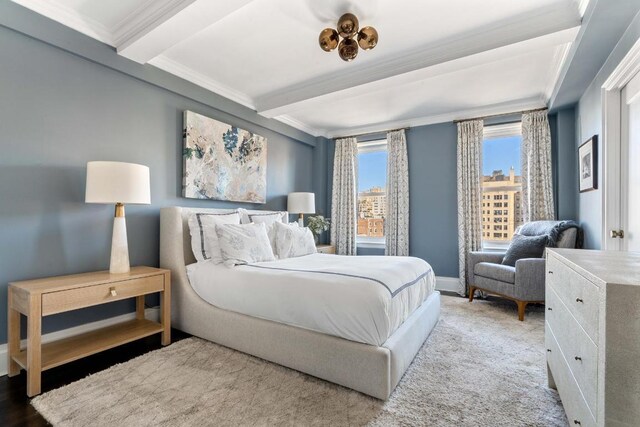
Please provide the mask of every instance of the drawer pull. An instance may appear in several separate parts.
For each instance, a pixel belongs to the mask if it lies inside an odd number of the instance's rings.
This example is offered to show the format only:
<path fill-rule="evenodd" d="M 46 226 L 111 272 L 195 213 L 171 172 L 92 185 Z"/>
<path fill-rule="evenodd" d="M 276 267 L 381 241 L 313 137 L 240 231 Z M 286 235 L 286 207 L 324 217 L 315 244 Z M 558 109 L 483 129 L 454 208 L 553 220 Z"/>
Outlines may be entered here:
<path fill-rule="evenodd" d="M 110 289 L 110 293 L 113 297 L 117 296 L 116 288 L 115 287 L 111 287 Z"/>
<path fill-rule="evenodd" d="M 582 358 L 578 356 L 575 356 L 575 360 L 578 361 L 582 361 Z"/>
<path fill-rule="evenodd" d="M 582 303 L 584 302 L 583 299 L 579 298 L 576 298 L 576 302 Z"/>
<path fill-rule="evenodd" d="M 552 307 L 548 307 L 547 309 L 548 311 L 552 311 Z"/>
<path fill-rule="evenodd" d="M 574 420 L 574 424 L 579 425 L 581 425 L 581 422 L 578 420 Z"/>
<path fill-rule="evenodd" d="M 548 272 L 549 274 L 553 274 L 553 271 L 549 270 Z"/>
<path fill-rule="evenodd" d="M 552 350 L 550 349 L 545 350 L 550 353 Z"/>

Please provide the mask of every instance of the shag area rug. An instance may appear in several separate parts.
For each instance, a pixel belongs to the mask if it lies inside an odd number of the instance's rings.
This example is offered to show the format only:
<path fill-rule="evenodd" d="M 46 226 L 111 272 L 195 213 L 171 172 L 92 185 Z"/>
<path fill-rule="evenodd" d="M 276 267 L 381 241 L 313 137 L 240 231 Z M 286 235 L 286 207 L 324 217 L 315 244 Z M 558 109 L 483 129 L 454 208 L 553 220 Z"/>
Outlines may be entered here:
<path fill-rule="evenodd" d="M 464 298 L 443 296 L 441 319 L 389 400 L 384 402 L 333 384 L 197 338 L 185 339 L 34 398 L 31 404 L 54 426 L 262 426 L 351 425 L 396 426 L 566 426 L 567 422 L 557 393 L 547 388 L 542 307 L 529 307 L 524 323 L 517 320 L 515 304 L 497 300 L 468 302 Z"/>

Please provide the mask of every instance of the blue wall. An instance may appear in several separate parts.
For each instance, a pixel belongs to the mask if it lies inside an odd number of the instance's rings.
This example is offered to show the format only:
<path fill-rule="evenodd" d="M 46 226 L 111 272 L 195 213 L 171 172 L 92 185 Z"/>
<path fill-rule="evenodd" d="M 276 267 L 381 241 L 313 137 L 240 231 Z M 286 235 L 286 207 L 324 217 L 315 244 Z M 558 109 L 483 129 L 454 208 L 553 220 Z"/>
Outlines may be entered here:
<path fill-rule="evenodd" d="M 602 106 L 601 87 L 609 76 L 628 52 L 633 45 L 640 37 L 640 14 L 638 14 L 627 29 L 590 85 L 580 99 L 576 112 L 576 130 L 575 149 L 593 135 L 599 135 L 599 153 L 602 153 Z M 602 221 L 603 217 L 602 206 L 602 155 L 598 155 L 598 190 L 578 194 L 578 205 L 579 219 L 585 231 L 585 247 L 593 249 L 598 249 L 602 247 Z"/>
<path fill-rule="evenodd" d="M 557 111 L 549 115 L 549 120 L 551 131 L 553 157 L 553 177 L 556 215 L 557 219 L 567 220 L 578 220 L 578 180 L 576 167 L 577 157 L 575 146 L 575 105 Z"/>
<path fill-rule="evenodd" d="M 113 206 L 84 204 L 85 167 L 88 160 L 111 160 L 141 163 L 150 166 L 152 206 L 127 206 L 127 217 L 131 264 L 157 266 L 159 261 L 159 208 L 171 205 L 212 207 L 231 207 L 237 204 L 181 199 L 182 149 L 182 111 L 188 109 L 257 132 L 268 138 L 268 201 L 266 205 L 244 205 L 263 209 L 286 209 L 286 193 L 293 191 L 319 191 L 318 209 L 326 209 L 326 175 L 314 169 L 326 163 L 326 150 L 315 151 L 316 138 L 260 116 L 248 109 L 152 67 L 141 66 L 118 56 L 113 49 L 8 2 L 0 5 L 0 89 L 0 141 L 3 153 L 0 157 L 0 330 L 0 343 L 6 342 L 6 309 L 7 283 L 11 281 L 97 270 L 108 268 Z M 126 301 L 48 317 L 42 328 L 47 332 L 132 311 L 133 302 Z M 39 41 L 38 36 L 60 44 L 63 48 Z M 12 29 L 32 32 L 32 37 Z M 85 51 L 94 57 L 87 59 L 83 56 Z"/>

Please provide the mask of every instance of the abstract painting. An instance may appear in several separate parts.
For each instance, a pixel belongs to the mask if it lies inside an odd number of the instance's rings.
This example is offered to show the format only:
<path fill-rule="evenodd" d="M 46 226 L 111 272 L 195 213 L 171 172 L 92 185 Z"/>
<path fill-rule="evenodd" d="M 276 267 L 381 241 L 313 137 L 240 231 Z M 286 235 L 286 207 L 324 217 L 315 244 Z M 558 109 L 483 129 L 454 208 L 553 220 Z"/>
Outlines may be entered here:
<path fill-rule="evenodd" d="M 183 135 L 184 142 L 183 155 L 183 196 L 187 198 L 222 200 L 240 202 L 266 203 L 266 195 L 267 139 L 259 135 L 190 111 L 185 111 Z"/>

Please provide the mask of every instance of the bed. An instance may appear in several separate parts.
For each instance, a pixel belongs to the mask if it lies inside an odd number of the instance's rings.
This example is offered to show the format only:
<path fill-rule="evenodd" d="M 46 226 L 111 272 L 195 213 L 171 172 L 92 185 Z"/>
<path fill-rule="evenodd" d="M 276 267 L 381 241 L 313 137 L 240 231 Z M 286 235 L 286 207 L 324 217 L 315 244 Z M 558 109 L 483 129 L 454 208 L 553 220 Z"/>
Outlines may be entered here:
<path fill-rule="evenodd" d="M 224 213 L 230 210 L 171 207 L 161 209 L 161 235 L 160 266 L 172 270 L 172 318 L 173 326 L 188 333 L 358 391 L 380 399 L 387 399 L 437 322 L 440 314 L 440 294 L 434 290 L 433 271 L 422 272 L 421 267 L 428 263 L 405 257 L 401 268 L 395 266 L 398 278 L 394 285 L 392 268 L 379 273 L 390 277 L 382 281 L 348 273 L 348 263 L 359 262 L 365 264 L 371 260 L 320 254 L 291 259 L 230 268 L 208 262 L 196 263 L 191 249 L 188 219 L 193 213 Z M 328 304 L 336 309 L 332 316 L 313 316 L 313 296 L 307 297 L 320 285 L 337 287 L 324 294 L 341 294 Z M 339 304 L 359 307 L 351 312 L 340 308 Z M 330 259 L 332 264 L 329 272 L 321 269 Z M 391 266 L 377 258 L 377 264 Z M 403 276 L 415 278 L 415 282 L 406 280 Z M 400 262 L 399 258 L 388 261 Z"/>

